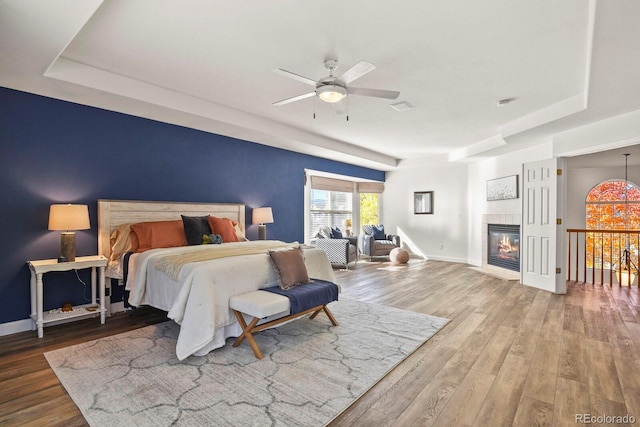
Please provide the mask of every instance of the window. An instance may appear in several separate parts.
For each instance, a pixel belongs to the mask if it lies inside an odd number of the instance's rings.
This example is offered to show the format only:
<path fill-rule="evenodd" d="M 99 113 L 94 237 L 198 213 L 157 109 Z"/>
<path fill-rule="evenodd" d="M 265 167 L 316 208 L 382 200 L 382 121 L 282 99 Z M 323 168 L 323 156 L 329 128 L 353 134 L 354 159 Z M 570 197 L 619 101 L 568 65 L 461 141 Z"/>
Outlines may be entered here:
<path fill-rule="evenodd" d="M 592 188 L 586 198 L 586 228 L 590 230 L 640 230 L 640 189 L 635 184 L 622 180 L 610 180 L 601 183 Z M 586 248 L 587 267 L 599 267 L 610 268 L 609 259 L 617 259 L 619 250 L 627 246 L 627 242 L 621 241 L 626 238 L 624 234 L 587 233 Z M 634 252 L 638 248 L 631 248 Z M 604 266 L 600 261 L 604 259 Z M 613 251 L 613 257 L 609 258 Z"/>
<path fill-rule="evenodd" d="M 379 193 L 360 193 L 360 225 L 371 224 L 379 224 L 378 208 L 379 204 Z"/>
<path fill-rule="evenodd" d="M 314 238 L 319 228 L 324 226 L 337 227 L 344 231 L 345 225 L 345 221 L 352 218 L 353 209 L 352 208 L 352 193 L 345 192 L 311 189 L 310 200 L 310 228 L 311 234 L 310 238 Z"/>
<path fill-rule="evenodd" d="M 308 240 L 314 239 L 320 227 L 328 226 L 341 229 L 344 233 L 347 228 L 347 221 L 351 222 L 349 228 L 352 235 L 357 235 L 362 224 L 379 224 L 381 220 L 379 216 L 379 211 L 381 199 L 381 194 L 384 188 L 384 183 L 375 181 L 360 181 L 315 175 L 311 175 L 308 185 L 309 193 L 309 208 L 305 212 L 305 235 Z"/>

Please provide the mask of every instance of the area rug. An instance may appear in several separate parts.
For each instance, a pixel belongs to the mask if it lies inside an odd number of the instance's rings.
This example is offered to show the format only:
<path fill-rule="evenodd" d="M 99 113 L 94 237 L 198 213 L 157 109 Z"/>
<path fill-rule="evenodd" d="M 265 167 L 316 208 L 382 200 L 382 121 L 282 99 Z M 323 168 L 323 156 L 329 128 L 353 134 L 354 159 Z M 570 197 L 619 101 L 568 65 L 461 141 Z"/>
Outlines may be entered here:
<path fill-rule="evenodd" d="M 91 426 L 267 426 L 321 426 L 327 424 L 447 323 L 445 319 L 399 309 L 349 300 L 340 300 L 329 305 L 340 325 L 334 328 L 323 313 L 313 320 L 305 317 L 256 334 L 256 339 L 265 357 L 257 361 L 248 343 L 234 349 L 229 338 L 226 346 L 201 357 L 192 356 L 181 362 L 176 359 L 175 350 L 178 326 L 172 321 L 45 353 L 46 358 L 63 385 Z"/>

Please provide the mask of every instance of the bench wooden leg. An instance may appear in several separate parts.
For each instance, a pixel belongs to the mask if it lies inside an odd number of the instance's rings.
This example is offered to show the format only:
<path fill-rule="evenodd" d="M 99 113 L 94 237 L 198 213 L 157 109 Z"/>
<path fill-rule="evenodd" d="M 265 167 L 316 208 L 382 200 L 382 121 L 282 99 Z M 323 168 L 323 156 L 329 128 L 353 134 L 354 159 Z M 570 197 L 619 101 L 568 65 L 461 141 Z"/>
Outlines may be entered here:
<path fill-rule="evenodd" d="M 310 317 L 310 319 L 314 319 L 320 312 L 324 311 L 333 325 L 335 326 L 339 326 L 338 322 L 337 321 L 329 309 L 326 305 L 325 305 L 314 311 L 314 312 Z"/>
<path fill-rule="evenodd" d="M 322 307 L 324 311 L 334 326 L 339 326 L 339 324 L 327 306 L 326 305 Z"/>
<path fill-rule="evenodd" d="M 316 317 L 318 313 L 324 311 L 333 325 L 335 326 L 339 326 L 337 321 L 327 306 L 325 305 L 312 308 L 299 313 L 282 317 L 260 325 L 256 324 L 262 319 L 254 317 L 248 325 L 247 324 L 241 312 L 234 310 L 232 310 L 242 328 L 243 333 L 233 342 L 233 347 L 238 347 L 242 342 L 246 338 L 253 351 L 256 358 L 263 359 L 263 355 L 256 342 L 252 334 L 253 332 L 257 332 L 271 327 L 289 320 L 297 318 L 309 313 L 311 313 L 310 320 Z"/>
<path fill-rule="evenodd" d="M 236 339 L 232 346 L 237 348 L 242 342 L 246 338 L 253 351 L 255 356 L 259 359 L 263 359 L 263 355 L 252 334 L 252 332 L 256 325 L 260 320 L 260 319 L 255 316 L 247 326 L 243 316 L 239 311 L 233 310 L 234 313 L 243 330 L 242 334 Z"/>

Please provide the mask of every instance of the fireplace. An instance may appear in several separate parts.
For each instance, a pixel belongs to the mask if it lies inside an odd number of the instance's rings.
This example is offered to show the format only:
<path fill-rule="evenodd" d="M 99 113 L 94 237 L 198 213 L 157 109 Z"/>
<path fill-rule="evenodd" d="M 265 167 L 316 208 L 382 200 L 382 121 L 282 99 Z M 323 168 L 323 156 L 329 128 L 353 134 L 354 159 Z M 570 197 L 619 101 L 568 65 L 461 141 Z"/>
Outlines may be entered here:
<path fill-rule="evenodd" d="M 520 271 L 520 250 L 519 246 L 520 238 L 520 225 L 498 224 L 488 224 L 487 245 L 487 264 L 496 266 L 515 271 Z"/>

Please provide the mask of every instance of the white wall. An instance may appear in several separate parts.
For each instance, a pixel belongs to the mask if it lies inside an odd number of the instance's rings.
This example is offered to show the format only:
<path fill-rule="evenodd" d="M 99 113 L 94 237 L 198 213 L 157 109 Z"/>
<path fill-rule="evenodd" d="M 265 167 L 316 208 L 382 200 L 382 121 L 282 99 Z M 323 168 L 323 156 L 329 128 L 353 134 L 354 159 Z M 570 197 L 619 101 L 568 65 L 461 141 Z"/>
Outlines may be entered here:
<path fill-rule="evenodd" d="M 467 251 L 469 264 L 480 266 L 482 262 L 482 218 L 483 214 L 506 214 L 521 215 L 522 164 L 553 157 L 551 142 L 477 162 L 469 165 L 468 178 L 468 204 L 469 208 L 468 243 Z M 486 201 L 486 180 L 517 174 L 519 178 L 519 199 L 491 201 Z"/>
<path fill-rule="evenodd" d="M 382 215 L 386 231 L 399 234 L 402 240 L 402 244 L 414 253 L 429 259 L 463 262 L 467 262 L 467 228 L 469 207 L 467 203 L 467 164 L 445 163 L 441 166 L 404 167 L 387 173 L 383 198 Z M 414 214 L 413 195 L 415 191 L 434 191 L 434 214 Z"/>
<path fill-rule="evenodd" d="M 478 266 L 482 265 L 482 217 L 486 214 L 506 214 L 521 215 L 522 198 L 500 201 L 486 201 L 486 180 L 517 174 L 519 178 L 520 193 L 522 188 L 522 164 L 550 158 L 557 155 L 553 142 L 547 142 L 529 148 L 472 163 L 445 163 L 441 166 L 416 166 L 400 168 L 387 173 L 383 200 L 382 217 L 388 232 L 399 233 L 403 238 L 403 244 L 415 253 L 430 259 L 463 262 Z M 617 168 L 580 169 L 567 170 L 567 198 L 565 228 L 585 228 L 585 212 L 584 203 L 586 195 L 591 188 L 604 180 L 616 178 L 624 179 L 624 166 Z M 434 191 L 434 215 L 414 215 L 412 202 L 414 191 Z M 640 166 L 629 166 L 629 180 L 640 186 Z"/>

